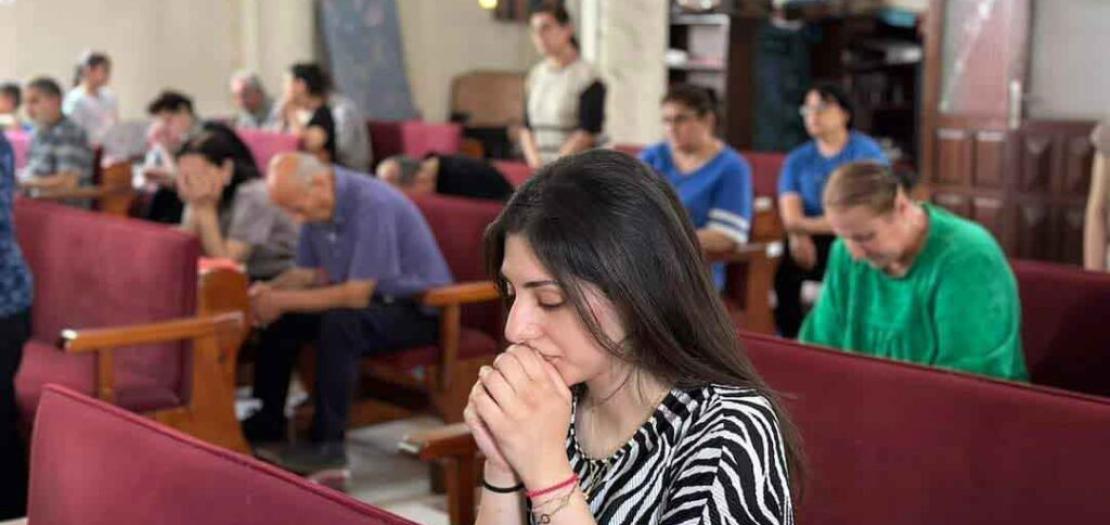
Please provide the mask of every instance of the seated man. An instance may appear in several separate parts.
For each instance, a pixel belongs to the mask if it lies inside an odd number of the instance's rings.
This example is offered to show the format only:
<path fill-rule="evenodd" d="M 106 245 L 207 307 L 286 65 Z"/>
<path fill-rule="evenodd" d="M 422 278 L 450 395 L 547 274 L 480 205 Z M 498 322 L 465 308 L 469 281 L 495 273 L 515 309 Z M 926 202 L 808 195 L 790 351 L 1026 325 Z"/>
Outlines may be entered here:
<path fill-rule="evenodd" d="M 422 162 L 405 155 L 396 155 L 383 160 L 378 166 L 376 171 L 378 178 L 389 183 L 410 194 L 436 193 L 464 197 L 505 201 L 514 191 L 513 187 L 497 169 L 486 161 L 460 155 L 450 155 L 430 154 Z"/>
<path fill-rule="evenodd" d="M 62 113 L 62 93 L 59 85 L 51 78 L 41 77 L 31 81 L 27 86 L 26 95 L 27 112 L 37 127 L 29 144 L 27 164 L 20 176 L 20 187 L 31 192 L 71 189 L 92 183 L 94 155 L 85 132 Z"/>
<path fill-rule="evenodd" d="M 823 198 L 827 219 L 838 238 L 831 250 L 822 295 L 801 328 L 800 341 L 883 357 L 1015 380 L 1028 380 L 1020 336 L 1020 306 L 1015 278 L 1006 258 L 995 239 L 983 227 L 928 204 L 913 202 L 888 167 L 872 162 L 856 162 L 838 168 L 827 183 Z"/>
<path fill-rule="evenodd" d="M 239 71 L 230 79 L 230 87 L 235 105 L 238 111 L 235 122 L 235 127 L 245 129 L 275 129 L 280 126 L 280 116 L 275 110 L 273 102 L 256 73 L 248 71 Z"/>
<path fill-rule="evenodd" d="M 268 459 L 298 473 L 310 473 L 346 465 L 343 439 L 356 380 L 357 362 L 360 356 L 437 342 L 438 316 L 418 305 L 415 298 L 429 288 L 451 283 L 452 277 L 429 227 L 419 210 L 403 195 L 379 180 L 336 166 L 323 164 L 314 155 L 294 153 L 278 155 L 271 163 L 267 183 L 271 199 L 302 225 L 294 267 L 270 281 L 254 285 L 250 293 L 254 320 L 263 330 L 255 373 L 254 395 L 262 401 L 262 409 L 243 424 L 248 439 L 255 443 L 281 440 L 285 429 L 284 407 L 296 352 L 303 342 L 313 342 L 317 353 L 316 402 L 311 444 L 277 449 Z"/>
<path fill-rule="evenodd" d="M 15 83 L 4 83 L 0 85 L 0 131 L 24 131 L 27 129 L 19 115 L 19 108 L 21 104 L 21 91 L 19 85 Z"/>

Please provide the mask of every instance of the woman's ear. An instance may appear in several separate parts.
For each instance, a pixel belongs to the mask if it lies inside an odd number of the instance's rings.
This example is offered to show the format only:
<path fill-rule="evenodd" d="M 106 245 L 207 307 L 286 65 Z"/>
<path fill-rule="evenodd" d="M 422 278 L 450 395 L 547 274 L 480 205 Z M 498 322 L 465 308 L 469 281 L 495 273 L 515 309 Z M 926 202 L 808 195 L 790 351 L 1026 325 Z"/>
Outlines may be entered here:
<path fill-rule="evenodd" d="M 219 167 L 220 179 L 223 184 L 227 184 L 231 179 L 233 175 L 234 171 L 234 161 L 231 159 L 225 159 Z"/>

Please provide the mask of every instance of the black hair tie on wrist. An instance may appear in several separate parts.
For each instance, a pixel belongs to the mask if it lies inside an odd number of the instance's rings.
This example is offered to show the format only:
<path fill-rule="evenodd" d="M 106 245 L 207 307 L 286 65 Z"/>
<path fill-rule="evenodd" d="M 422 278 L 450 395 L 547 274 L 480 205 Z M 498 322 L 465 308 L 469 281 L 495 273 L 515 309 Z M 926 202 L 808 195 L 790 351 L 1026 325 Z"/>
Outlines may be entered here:
<path fill-rule="evenodd" d="M 502 494 L 509 494 L 521 491 L 524 487 L 523 483 L 519 483 L 511 487 L 499 487 L 492 485 L 483 478 L 482 483 L 484 488 L 492 492 Z"/>

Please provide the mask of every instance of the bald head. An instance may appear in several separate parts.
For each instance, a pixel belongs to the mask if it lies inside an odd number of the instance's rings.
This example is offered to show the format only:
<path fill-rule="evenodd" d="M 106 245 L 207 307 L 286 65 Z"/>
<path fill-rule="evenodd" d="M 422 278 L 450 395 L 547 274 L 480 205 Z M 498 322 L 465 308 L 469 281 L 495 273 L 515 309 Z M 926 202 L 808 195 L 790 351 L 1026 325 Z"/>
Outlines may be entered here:
<path fill-rule="evenodd" d="M 315 156 L 303 153 L 285 153 L 274 156 L 269 165 L 266 181 L 271 200 L 295 218 L 305 222 L 313 222 L 330 220 L 335 197 L 332 169 L 318 160 Z"/>

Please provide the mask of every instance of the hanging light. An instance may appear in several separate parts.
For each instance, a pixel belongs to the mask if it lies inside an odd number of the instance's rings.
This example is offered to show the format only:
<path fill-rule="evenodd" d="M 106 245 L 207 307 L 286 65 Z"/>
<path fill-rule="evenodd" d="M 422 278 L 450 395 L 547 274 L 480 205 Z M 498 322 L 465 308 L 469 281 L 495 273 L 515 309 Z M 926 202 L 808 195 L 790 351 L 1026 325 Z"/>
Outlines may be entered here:
<path fill-rule="evenodd" d="M 479 5 L 482 9 L 491 10 L 497 8 L 498 0 L 478 0 Z"/>

